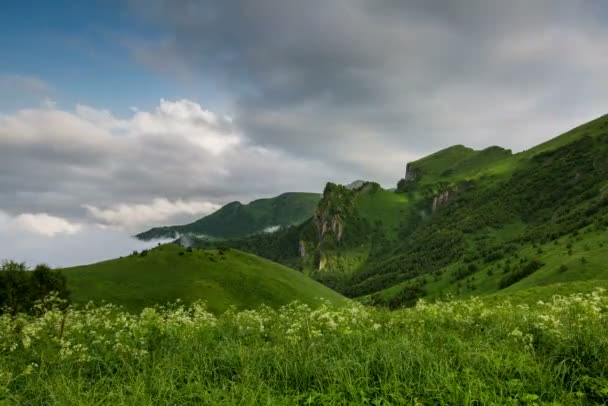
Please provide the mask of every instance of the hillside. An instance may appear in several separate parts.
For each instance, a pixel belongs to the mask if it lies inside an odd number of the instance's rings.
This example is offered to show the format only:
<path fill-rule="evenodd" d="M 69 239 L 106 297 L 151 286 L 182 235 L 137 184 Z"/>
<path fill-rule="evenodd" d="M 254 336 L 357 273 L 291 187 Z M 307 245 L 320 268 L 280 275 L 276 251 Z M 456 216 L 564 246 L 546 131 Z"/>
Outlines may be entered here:
<path fill-rule="evenodd" d="M 180 299 L 186 303 L 201 299 L 206 301 L 210 312 L 221 313 L 233 305 L 238 309 L 251 309 L 263 304 L 276 307 L 296 300 L 313 305 L 325 299 L 334 304 L 346 301 L 342 296 L 298 272 L 267 260 L 235 250 L 221 250 L 217 251 L 187 250 L 173 244 L 160 246 L 145 253 L 84 266 L 64 269 L 72 299 L 75 303 L 98 302 L 104 301 L 125 306 L 129 310 L 138 311 L 147 306 L 162 304 Z"/>
<path fill-rule="evenodd" d="M 320 198 L 320 194 L 310 193 L 285 193 L 273 198 L 256 200 L 244 205 L 239 202 L 234 202 L 227 204 L 215 212 L 190 224 L 155 228 L 139 234 L 136 237 L 142 240 L 149 240 L 167 238 L 174 238 L 178 235 L 206 236 L 216 238 L 235 238 L 300 223 L 311 217 Z"/>
<path fill-rule="evenodd" d="M 408 164 L 406 177 L 400 181 L 396 192 L 384 190 L 377 184 L 368 182 L 351 189 L 338 185 L 328 184 L 312 218 L 307 222 L 272 235 L 235 239 L 222 243 L 288 264 L 349 297 L 359 297 L 368 302 L 396 307 L 413 304 L 417 298 L 464 297 L 480 294 L 505 293 L 558 283 L 608 279 L 608 270 L 604 265 L 608 256 L 606 232 L 608 222 L 608 116 L 604 116 L 531 149 L 517 154 L 497 146 L 478 151 L 462 146 L 454 146 Z M 212 247 L 214 243 L 206 242 L 203 246 Z"/>

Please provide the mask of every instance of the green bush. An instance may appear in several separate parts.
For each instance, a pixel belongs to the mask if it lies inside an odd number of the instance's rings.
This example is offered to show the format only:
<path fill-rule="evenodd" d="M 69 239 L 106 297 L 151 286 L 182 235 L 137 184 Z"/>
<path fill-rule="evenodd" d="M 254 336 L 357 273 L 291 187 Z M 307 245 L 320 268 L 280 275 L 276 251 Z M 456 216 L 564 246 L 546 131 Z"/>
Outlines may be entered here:
<path fill-rule="evenodd" d="M 524 266 L 515 271 L 505 275 L 501 280 L 499 284 L 499 288 L 503 289 L 521 280 L 535 272 L 544 266 L 543 263 L 535 259 L 533 259 Z"/>
<path fill-rule="evenodd" d="M 52 292 L 56 292 L 59 297 L 63 299 L 67 299 L 69 295 L 65 278 L 60 271 L 53 270 L 45 264 L 41 264 L 35 267 L 34 270 L 28 270 L 25 264 L 12 261 L 5 261 L 0 266 L 0 313 L 7 311 L 13 314 L 19 312 L 28 312 L 32 311 L 37 301 L 41 300 Z"/>

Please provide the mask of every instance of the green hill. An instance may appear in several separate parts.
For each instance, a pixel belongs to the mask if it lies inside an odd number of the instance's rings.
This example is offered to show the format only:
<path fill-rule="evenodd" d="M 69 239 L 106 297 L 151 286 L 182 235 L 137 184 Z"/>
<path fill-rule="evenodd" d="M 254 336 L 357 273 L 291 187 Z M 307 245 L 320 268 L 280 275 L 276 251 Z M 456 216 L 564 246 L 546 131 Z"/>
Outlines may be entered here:
<path fill-rule="evenodd" d="M 293 266 L 348 297 L 360 297 L 369 302 L 395 307 L 414 303 L 416 298 L 462 297 L 514 292 L 559 283 L 569 283 L 590 280 L 608 280 L 608 254 L 606 232 L 608 228 L 608 116 L 604 116 L 534 148 L 517 154 L 497 146 L 478 151 L 462 146 L 451 147 L 409 164 L 406 177 L 400 181 L 397 192 L 383 190 L 379 185 L 367 182 L 354 190 L 328 183 L 312 220 L 272 235 L 251 237 L 221 242 Z M 201 244 L 212 248 L 212 241 Z"/>
<path fill-rule="evenodd" d="M 499 164 L 508 162 L 512 155 L 511 151 L 497 146 L 493 146 L 479 151 L 460 145 L 456 145 L 440 151 L 416 161 L 408 163 L 405 177 L 397 187 L 403 191 L 411 190 L 414 185 L 418 187 L 428 185 L 434 185 L 478 178 L 484 174 L 488 173 L 489 169 Z"/>
<path fill-rule="evenodd" d="M 190 224 L 155 228 L 139 234 L 136 237 L 142 240 L 149 240 L 165 238 L 174 238 L 178 235 L 185 235 L 204 236 L 218 238 L 230 238 L 241 237 L 271 229 L 288 226 L 301 223 L 312 216 L 320 198 L 320 194 L 310 193 L 284 193 L 277 197 L 257 200 L 245 205 L 238 202 L 229 203 L 217 211 L 205 217 Z"/>
<path fill-rule="evenodd" d="M 191 251 L 170 243 L 140 254 L 84 266 L 64 269 L 73 302 L 80 303 L 104 301 L 121 305 L 132 311 L 138 311 L 147 306 L 162 304 L 180 299 L 185 302 L 201 299 L 206 301 L 210 310 L 216 313 L 223 312 L 231 306 L 241 309 L 251 309 L 263 304 L 276 307 L 297 300 L 309 304 L 318 304 L 322 299 L 335 303 L 341 303 L 347 299 L 299 272 L 253 255 L 234 250 Z"/>

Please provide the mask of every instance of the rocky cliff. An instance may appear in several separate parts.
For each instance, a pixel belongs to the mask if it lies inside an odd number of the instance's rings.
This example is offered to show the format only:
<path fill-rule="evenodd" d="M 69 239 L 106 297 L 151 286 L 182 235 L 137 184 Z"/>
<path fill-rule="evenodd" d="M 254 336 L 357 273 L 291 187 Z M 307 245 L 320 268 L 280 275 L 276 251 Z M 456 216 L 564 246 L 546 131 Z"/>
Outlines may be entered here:
<path fill-rule="evenodd" d="M 452 201 L 458 192 L 458 188 L 454 188 L 452 189 L 444 190 L 433 198 L 432 209 L 433 214 L 437 210 L 446 206 Z"/>

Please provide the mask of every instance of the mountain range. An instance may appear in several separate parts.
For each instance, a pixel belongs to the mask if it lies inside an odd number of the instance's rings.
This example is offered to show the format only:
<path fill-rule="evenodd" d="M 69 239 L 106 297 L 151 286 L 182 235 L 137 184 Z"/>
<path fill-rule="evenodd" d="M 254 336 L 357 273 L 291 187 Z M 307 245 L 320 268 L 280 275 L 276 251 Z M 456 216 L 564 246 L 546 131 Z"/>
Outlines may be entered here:
<path fill-rule="evenodd" d="M 280 269 L 296 286 L 314 280 L 337 292 L 308 289 L 294 296 L 310 301 L 314 297 L 341 295 L 370 304 L 394 308 L 412 305 L 421 297 L 431 300 L 442 298 L 513 294 L 532 289 L 536 292 L 555 291 L 558 286 L 608 280 L 608 235 L 608 116 L 604 116 L 528 150 L 514 154 L 510 150 L 495 146 L 478 151 L 458 144 L 405 165 L 405 171 L 394 189 L 384 189 L 375 182 L 357 181 L 347 186 L 328 183 L 322 193 L 286 193 L 274 198 L 256 200 L 246 205 L 234 202 L 191 224 L 156 228 L 137 235 L 140 239 L 176 238 L 189 248 L 167 248 L 167 252 L 153 250 L 144 258 L 140 255 L 67 271 L 69 286 L 81 301 L 120 291 L 118 302 L 130 303 L 128 292 L 144 289 L 133 281 L 111 287 L 126 274 L 135 279 L 151 271 L 159 281 L 162 273 L 169 278 L 161 286 L 182 285 L 166 294 L 147 295 L 153 299 L 168 300 L 172 297 L 208 298 L 218 310 L 227 303 L 281 303 L 279 292 L 285 290 L 268 279 L 264 269 Z M 212 250 L 230 253 L 236 259 L 226 268 L 213 261 L 200 262 Z M 214 279 L 223 273 L 244 271 L 250 276 Z M 175 270 L 192 268 L 186 280 Z M 229 290 L 235 287 L 244 289 L 244 299 Z M 188 260 L 193 248 L 200 259 Z M 268 284 L 275 287 L 271 289 L 249 289 Z M 206 283 L 214 289 L 197 289 Z M 140 271 L 125 271 L 134 267 Z"/>
<path fill-rule="evenodd" d="M 510 150 L 495 146 L 477 151 L 459 144 L 407 164 L 405 173 L 395 191 L 385 190 L 375 183 L 366 182 L 354 188 L 328 183 L 313 215 L 304 222 L 268 235 L 260 234 L 218 242 L 198 241 L 196 247 L 210 248 L 219 244 L 248 251 L 295 268 L 345 295 L 371 303 L 398 306 L 412 303 L 419 297 L 465 296 L 512 291 L 523 288 L 577 280 L 608 278 L 603 264 L 608 252 L 604 247 L 605 231 L 608 220 L 608 118 L 604 116 L 526 151 L 514 154 Z"/>

